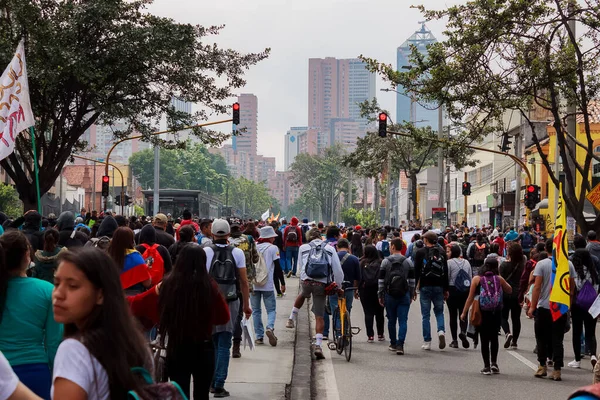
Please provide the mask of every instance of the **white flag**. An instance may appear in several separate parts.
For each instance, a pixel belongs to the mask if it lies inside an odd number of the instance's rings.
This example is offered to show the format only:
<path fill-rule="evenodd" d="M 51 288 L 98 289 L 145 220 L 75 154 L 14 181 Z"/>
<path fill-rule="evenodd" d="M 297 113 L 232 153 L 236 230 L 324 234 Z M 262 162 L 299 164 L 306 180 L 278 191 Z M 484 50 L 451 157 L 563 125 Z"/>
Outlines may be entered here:
<path fill-rule="evenodd" d="M 34 125 L 34 119 L 30 102 L 24 48 L 24 40 L 21 40 L 17 48 L 15 55 L 5 70 L 0 78 L 0 160 L 4 159 L 14 151 L 16 136 L 22 131 Z"/>
<path fill-rule="evenodd" d="M 269 218 L 270 213 L 269 211 L 271 210 L 267 210 L 266 212 L 262 214 L 261 218 L 264 222 L 265 221 Z"/>

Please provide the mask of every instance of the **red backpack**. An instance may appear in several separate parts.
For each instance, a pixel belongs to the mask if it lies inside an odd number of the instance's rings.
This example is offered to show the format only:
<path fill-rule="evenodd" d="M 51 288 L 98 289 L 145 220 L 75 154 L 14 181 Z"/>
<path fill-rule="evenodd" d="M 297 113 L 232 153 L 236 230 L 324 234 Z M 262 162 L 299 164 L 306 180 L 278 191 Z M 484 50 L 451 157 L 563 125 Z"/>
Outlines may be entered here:
<path fill-rule="evenodd" d="M 155 244 L 151 246 L 147 244 L 142 244 L 145 250 L 142 256 L 145 261 L 152 279 L 152 284 L 154 285 L 162 281 L 164 273 L 164 261 L 158 250 L 159 244 Z"/>

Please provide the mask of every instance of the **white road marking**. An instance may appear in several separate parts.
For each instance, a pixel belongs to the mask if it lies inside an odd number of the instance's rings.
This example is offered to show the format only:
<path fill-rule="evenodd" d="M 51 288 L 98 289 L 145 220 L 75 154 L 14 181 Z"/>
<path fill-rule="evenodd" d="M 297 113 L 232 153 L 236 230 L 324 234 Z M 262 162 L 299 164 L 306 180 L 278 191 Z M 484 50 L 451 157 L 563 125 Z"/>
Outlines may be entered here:
<path fill-rule="evenodd" d="M 320 391 L 325 391 L 325 396 L 319 396 L 319 399 L 328 400 L 338 400 L 340 399 L 336 377 L 332 362 L 332 354 L 327 346 L 327 342 L 324 341 L 322 347 L 325 358 L 325 360 L 317 361 L 320 365 L 320 370 L 322 371 L 324 379 L 325 387 L 319 387 Z"/>
<path fill-rule="evenodd" d="M 507 351 L 507 353 L 511 355 L 533 370 L 537 371 L 538 366 L 523 356 L 514 351 Z"/>

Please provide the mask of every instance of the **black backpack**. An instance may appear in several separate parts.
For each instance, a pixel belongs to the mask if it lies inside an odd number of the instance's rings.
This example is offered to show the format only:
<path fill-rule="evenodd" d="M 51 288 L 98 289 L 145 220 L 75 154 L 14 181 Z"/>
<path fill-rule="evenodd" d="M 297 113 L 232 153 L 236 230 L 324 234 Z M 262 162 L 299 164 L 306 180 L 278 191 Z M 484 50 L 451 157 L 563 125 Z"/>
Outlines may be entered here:
<path fill-rule="evenodd" d="M 394 298 L 400 298 L 406 295 L 409 290 L 409 286 L 407 278 L 408 274 L 408 271 L 404 272 L 402 266 L 406 258 L 402 256 L 400 260 L 392 262 L 389 271 L 387 272 L 384 284 L 385 292 L 389 295 Z"/>
<path fill-rule="evenodd" d="M 363 283 L 363 288 L 378 288 L 378 282 L 380 267 L 380 262 L 375 263 L 371 262 L 363 266 L 361 270 L 362 281 Z"/>
<path fill-rule="evenodd" d="M 440 278 L 444 276 L 444 272 L 443 263 L 444 259 L 438 246 L 434 246 L 427 249 L 427 253 L 425 259 L 424 258 L 423 274 L 425 277 Z"/>
<path fill-rule="evenodd" d="M 286 241 L 288 242 L 295 243 L 299 240 L 298 239 L 297 227 L 288 227 L 287 229 L 288 231 L 286 237 Z M 289 228 L 293 228 L 293 230 L 291 229 Z"/>
<path fill-rule="evenodd" d="M 227 302 L 231 302 L 237 300 L 239 297 L 239 288 L 236 263 L 233 254 L 234 246 L 230 245 L 223 247 L 212 244 L 206 247 L 213 249 L 214 254 L 210 268 L 209 274 L 217 283 L 222 294 Z"/>

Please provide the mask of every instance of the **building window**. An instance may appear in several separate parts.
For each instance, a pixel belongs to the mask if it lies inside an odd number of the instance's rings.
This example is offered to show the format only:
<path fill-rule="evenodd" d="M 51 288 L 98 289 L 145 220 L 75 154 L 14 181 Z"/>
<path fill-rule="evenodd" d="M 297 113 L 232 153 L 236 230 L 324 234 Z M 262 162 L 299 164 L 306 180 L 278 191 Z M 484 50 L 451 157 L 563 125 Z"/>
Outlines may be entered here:
<path fill-rule="evenodd" d="M 482 167 L 481 168 L 481 185 L 490 184 L 492 180 L 493 174 L 493 164 L 489 164 Z"/>

